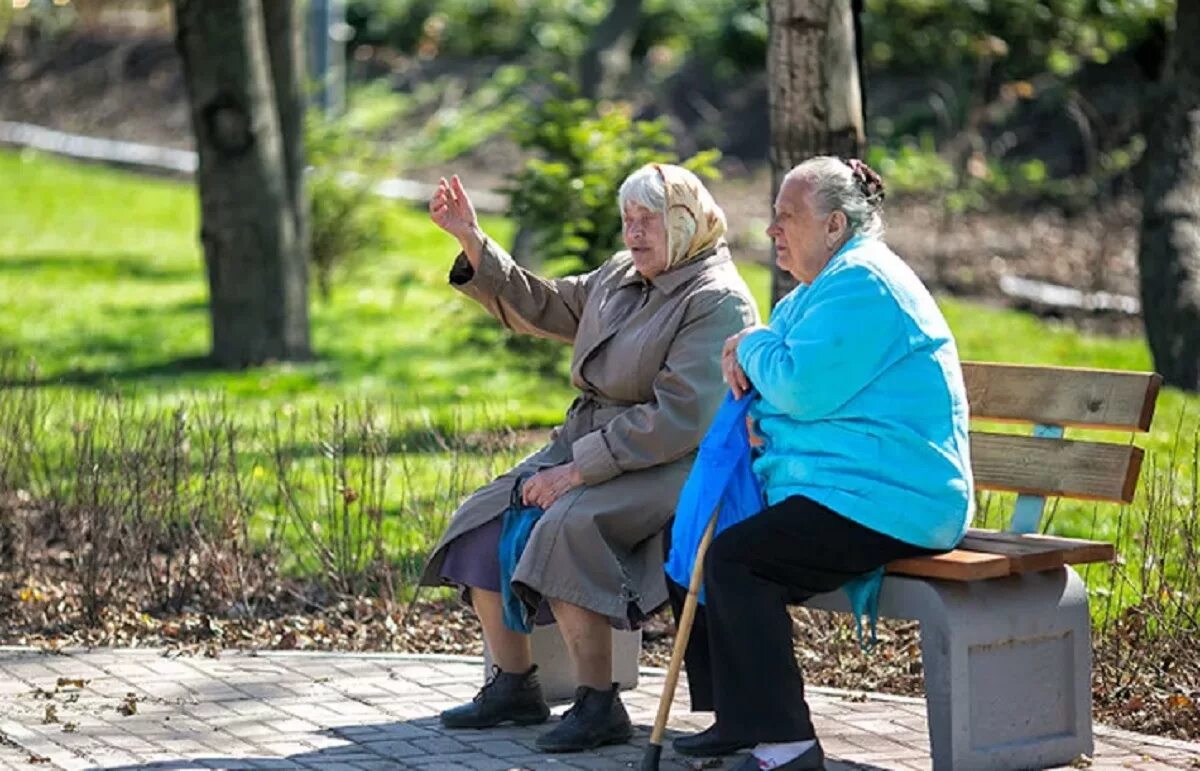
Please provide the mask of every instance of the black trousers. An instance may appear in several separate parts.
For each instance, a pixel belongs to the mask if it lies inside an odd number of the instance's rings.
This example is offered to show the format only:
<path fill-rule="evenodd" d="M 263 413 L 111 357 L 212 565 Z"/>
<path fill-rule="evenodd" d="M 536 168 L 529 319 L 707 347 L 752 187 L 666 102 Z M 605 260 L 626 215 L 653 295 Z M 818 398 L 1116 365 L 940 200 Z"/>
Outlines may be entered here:
<path fill-rule="evenodd" d="M 800 741 L 815 737 L 801 675 L 793 651 L 792 623 L 786 607 L 830 591 L 893 560 L 936 553 L 872 531 L 805 497 L 795 495 L 722 532 L 711 544 L 705 562 L 705 604 L 698 607 L 685 659 L 694 711 L 715 710 L 721 738 L 755 743 Z M 687 589 L 668 581 L 675 618 L 680 616 Z"/>

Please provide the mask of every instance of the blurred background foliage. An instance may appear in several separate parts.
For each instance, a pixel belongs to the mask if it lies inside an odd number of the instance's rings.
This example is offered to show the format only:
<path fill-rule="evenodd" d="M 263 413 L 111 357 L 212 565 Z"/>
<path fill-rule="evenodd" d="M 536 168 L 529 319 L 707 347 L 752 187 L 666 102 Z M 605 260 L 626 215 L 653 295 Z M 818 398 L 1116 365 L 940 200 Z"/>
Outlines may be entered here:
<path fill-rule="evenodd" d="M 609 157 L 608 172 L 620 172 L 614 154 L 632 161 L 655 153 L 686 156 L 714 147 L 724 154 L 723 168 L 754 168 L 766 159 L 765 70 L 767 26 L 764 0 L 696 0 L 687 4 L 644 0 L 628 24 L 624 74 L 596 97 L 597 104 L 563 101 L 554 73 L 575 73 L 612 4 L 605 0 L 350 0 L 346 20 L 355 29 L 349 56 L 361 76 L 371 73 L 391 76 L 394 115 L 424 116 L 423 129 L 394 141 L 406 162 L 442 163 L 469 154 L 498 137 L 513 142 L 530 160 L 520 170 L 510 209 L 525 228 L 541 231 L 538 241 L 565 268 L 594 262 L 580 239 L 607 233 L 602 207 L 548 235 L 544 220 L 562 221 L 562 191 L 599 192 L 588 176 L 589 162 L 548 139 L 548 132 L 588 139 L 582 152 Z M 1051 205 L 1073 214 L 1134 191 L 1134 169 L 1142 153 L 1141 111 L 1161 71 L 1174 3 L 1162 0 L 863 0 L 862 23 L 870 163 L 878 166 L 897 193 L 929 196 L 950 215 L 993 207 Z M 384 98 L 379 92 L 359 91 L 359 107 Z M 494 63 L 486 69 L 464 76 L 465 61 Z M 612 245 L 593 241 L 590 248 L 601 253 Z M 639 150 L 628 152 L 630 137 L 639 137 Z M 447 97 L 457 83 L 461 98 Z"/>
<path fill-rule="evenodd" d="M 319 278 L 326 291 L 342 257 L 372 246 L 373 213 L 349 214 L 351 204 L 370 209 L 365 197 L 331 183 L 369 168 L 373 173 L 430 178 L 453 161 L 509 196 L 507 210 L 518 222 L 518 251 L 539 253 L 554 273 L 593 265 L 617 245 L 610 188 L 641 161 L 687 158 L 705 173 L 751 174 L 765 167 L 768 142 L 765 59 L 768 29 L 763 0 L 346 0 L 346 60 L 350 86 L 347 112 L 327 127 L 309 130 L 313 158 L 339 167 L 312 181 Z M 1136 193 L 1135 169 L 1143 151 L 1142 114 L 1156 92 L 1174 6 L 1173 0 L 860 0 L 869 157 L 897 194 L 926 198 L 947 217 L 973 211 L 1051 206 L 1071 216 Z M 4 48 L 15 55 L 74 28 L 140 12 L 145 23 L 169 29 L 167 2 L 135 0 L 117 5 L 99 0 L 18 0 L 20 13 L 0 3 L 11 22 Z M 609 75 L 603 82 L 568 93 L 599 48 Z"/>

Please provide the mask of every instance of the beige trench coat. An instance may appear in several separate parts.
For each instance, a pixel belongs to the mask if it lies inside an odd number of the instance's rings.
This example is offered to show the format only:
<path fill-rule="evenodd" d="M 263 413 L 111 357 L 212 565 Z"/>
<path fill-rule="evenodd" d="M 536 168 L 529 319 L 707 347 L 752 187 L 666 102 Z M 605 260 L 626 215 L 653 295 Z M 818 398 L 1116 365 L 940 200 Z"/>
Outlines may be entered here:
<path fill-rule="evenodd" d="M 557 598 L 609 617 L 619 627 L 666 602 L 661 531 L 670 519 L 699 442 L 726 392 L 718 364 L 724 339 L 759 320 L 755 305 L 724 244 L 647 282 L 634 269 L 626 251 L 588 274 L 546 281 L 518 266 L 500 247 L 488 240 L 477 271 L 460 254 L 451 273 L 451 284 L 477 301 L 510 330 L 573 343 L 572 384 L 581 391 L 547 445 L 469 497 L 455 513 L 425 568 L 421 584 L 444 585 L 440 572 L 448 542 L 504 513 L 517 476 L 575 460 L 585 484 L 559 498 L 537 522 L 513 575 L 513 588 L 533 607 L 542 598 Z"/>

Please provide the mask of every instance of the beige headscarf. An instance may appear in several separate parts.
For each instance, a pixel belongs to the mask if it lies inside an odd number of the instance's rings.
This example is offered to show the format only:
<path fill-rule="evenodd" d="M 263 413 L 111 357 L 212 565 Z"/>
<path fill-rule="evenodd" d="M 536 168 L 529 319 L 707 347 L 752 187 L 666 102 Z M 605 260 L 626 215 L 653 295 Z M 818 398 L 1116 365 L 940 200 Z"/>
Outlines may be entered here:
<path fill-rule="evenodd" d="M 692 172 L 682 167 L 669 164 L 651 164 L 663 180 L 666 194 L 666 226 L 668 237 L 668 270 L 688 262 L 719 243 L 727 231 L 727 223 L 724 213 L 700 179 Z"/>

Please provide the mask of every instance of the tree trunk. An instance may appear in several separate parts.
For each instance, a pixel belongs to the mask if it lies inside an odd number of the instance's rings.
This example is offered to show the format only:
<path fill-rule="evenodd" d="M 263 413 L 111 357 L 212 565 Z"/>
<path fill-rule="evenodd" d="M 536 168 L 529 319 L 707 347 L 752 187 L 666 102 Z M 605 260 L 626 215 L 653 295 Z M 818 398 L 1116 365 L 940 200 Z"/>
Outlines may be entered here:
<path fill-rule="evenodd" d="M 772 192 L 771 205 L 786 173 L 800 162 L 816 155 L 859 156 L 865 147 L 859 65 L 851 0 L 769 0 L 769 36 L 767 60 L 771 140 Z M 776 267 L 773 272 L 772 305 L 795 286 L 795 280 Z"/>
<path fill-rule="evenodd" d="M 297 249 L 307 264 L 310 258 L 310 241 L 308 200 L 304 180 L 306 161 L 304 139 L 305 102 L 304 87 L 305 60 L 303 43 L 304 15 L 300 3 L 292 0 L 264 0 L 263 7 L 265 30 L 275 98 L 275 105 L 279 120 L 288 188 L 288 199 L 295 225 Z"/>
<path fill-rule="evenodd" d="M 274 360 L 307 358 L 310 354 L 307 306 L 307 260 L 303 248 L 306 228 L 298 225 L 305 211 L 296 204 L 302 193 L 299 169 L 304 157 L 299 150 L 286 150 L 274 83 L 261 0 L 174 0 L 177 29 L 177 47 L 181 55 L 199 161 L 197 177 L 201 209 L 201 237 L 209 279 L 213 360 L 223 367 L 242 367 Z M 294 54 L 276 47 L 275 56 L 283 70 L 296 70 Z M 293 109 L 292 76 L 285 74 L 280 101 Z M 298 117 L 285 110 L 285 120 L 297 134 Z M 287 0 L 266 0 L 269 5 L 285 5 Z M 289 167 L 296 181 L 289 180 Z"/>
<path fill-rule="evenodd" d="M 1200 0 L 1178 0 L 1176 22 L 1161 98 L 1147 113 L 1147 144 L 1144 160 L 1144 196 L 1139 255 L 1143 316 L 1155 367 L 1169 385 L 1200 392 L 1200 45 Z"/>
<path fill-rule="evenodd" d="M 608 96 L 621 76 L 627 74 L 630 67 L 630 56 L 642 8 L 642 0 L 613 0 L 610 10 L 603 20 L 595 27 L 579 63 L 579 78 L 581 94 L 586 98 L 594 100 Z"/>

